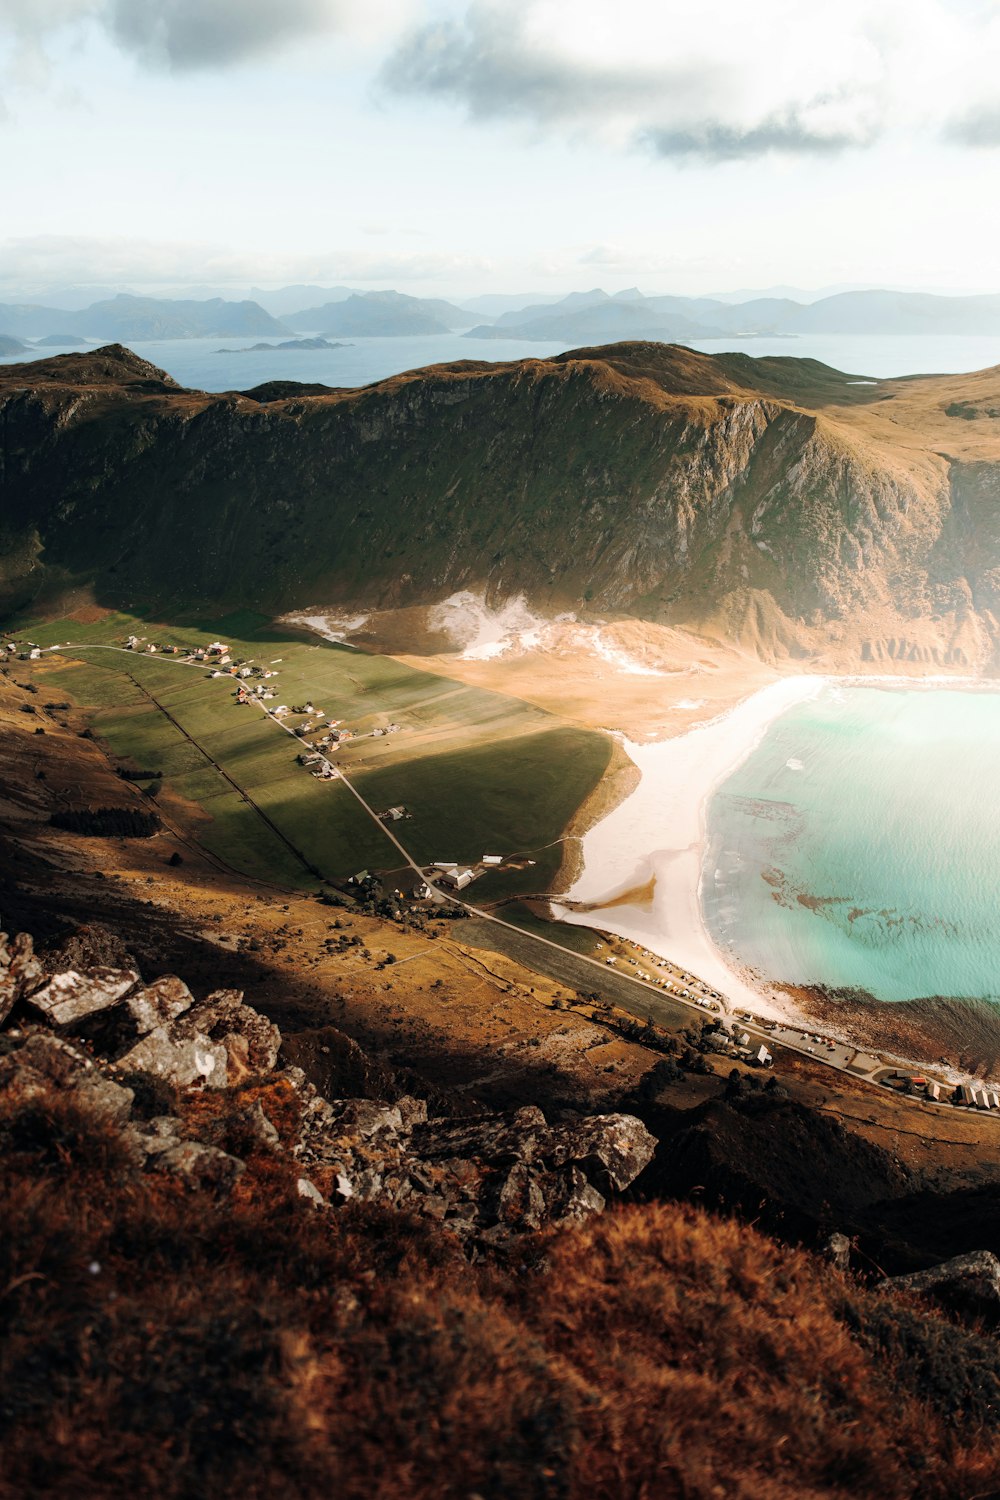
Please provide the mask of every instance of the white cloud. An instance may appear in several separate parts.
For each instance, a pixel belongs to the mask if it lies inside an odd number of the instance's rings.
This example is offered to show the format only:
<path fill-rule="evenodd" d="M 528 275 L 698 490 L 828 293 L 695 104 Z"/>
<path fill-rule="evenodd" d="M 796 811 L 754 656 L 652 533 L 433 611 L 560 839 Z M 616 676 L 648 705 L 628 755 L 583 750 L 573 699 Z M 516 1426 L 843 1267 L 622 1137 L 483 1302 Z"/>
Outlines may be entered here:
<path fill-rule="evenodd" d="M 288 47 L 338 35 L 380 38 L 396 33 L 412 12 L 411 0 L 0 0 L 0 40 L 6 35 L 12 42 L 12 64 L 18 83 L 39 82 L 46 63 L 46 46 L 69 29 L 89 25 L 106 33 L 120 49 L 146 66 L 178 72 L 225 68 L 263 56 L 271 57 Z"/>
<path fill-rule="evenodd" d="M 976 10 L 953 0 L 808 0 L 703 0 L 695 7 L 686 0 L 596 0 L 474 0 L 462 14 L 422 24 L 402 38 L 382 70 L 382 84 L 391 93 L 430 97 L 461 106 L 473 120 L 515 120 L 542 131 L 600 139 L 681 160 L 728 161 L 773 154 L 821 156 L 870 145 L 889 132 L 925 131 L 957 137 L 951 117 L 975 116 L 976 97 L 993 109 L 1000 34 L 995 4 Z M 964 142 L 991 142 L 1000 132 L 974 123 L 965 130 Z"/>

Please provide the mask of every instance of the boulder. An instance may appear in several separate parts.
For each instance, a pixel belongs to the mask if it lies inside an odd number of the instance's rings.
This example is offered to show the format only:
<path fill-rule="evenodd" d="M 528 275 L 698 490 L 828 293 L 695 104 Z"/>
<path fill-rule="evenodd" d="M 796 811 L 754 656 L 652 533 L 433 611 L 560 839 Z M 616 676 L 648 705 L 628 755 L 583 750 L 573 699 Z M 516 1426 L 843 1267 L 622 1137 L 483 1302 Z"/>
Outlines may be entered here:
<path fill-rule="evenodd" d="M 15 1088 L 26 1098 L 50 1095 L 54 1091 L 72 1094 L 83 1107 L 94 1111 L 115 1124 L 124 1124 L 129 1118 L 134 1098 L 133 1091 L 105 1077 L 82 1051 L 62 1039 L 43 1032 L 32 1032 L 18 1049 L 0 1060 L 0 1089 Z"/>
<path fill-rule="evenodd" d="M 167 1142 L 165 1149 L 150 1154 L 147 1164 L 150 1169 L 169 1173 L 182 1179 L 193 1187 L 227 1194 L 244 1170 L 244 1163 L 217 1148 L 189 1140 Z"/>
<path fill-rule="evenodd" d="M 39 1011 L 53 1026 L 66 1027 L 112 1007 L 139 982 L 139 974 L 134 970 L 96 968 L 85 971 L 68 970 L 56 974 L 46 983 L 28 996 L 29 1004 Z"/>
<path fill-rule="evenodd" d="M 226 989 L 215 991 L 188 1011 L 182 1024 L 205 1033 L 213 1040 L 223 1044 L 232 1061 L 231 1083 L 249 1074 L 268 1072 L 276 1067 L 282 1037 L 276 1025 L 251 1007 L 244 1004 L 242 991 Z"/>
<path fill-rule="evenodd" d="M 118 1060 L 117 1065 L 124 1072 L 146 1072 L 162 1078 L 179 1087 L 187 1087 L 199 1082 L 214 1087 L 225 1087 L 228 1082 L 228 1057 L 225 1047 L 199 1032 L 180 1037 L 175 1036 L 171 1028 L 161 1025 L 144 1036 Z"/>
<path fill-rule="evenodd" d="M 553 1128 L 549 1133 L 551 1144 L 547 1144 L 545 1154 L 547 1162 L 555 1168 L 575 1163 L 580 1165 L 588 1179 L 604 1194 L 625 1189 L 651 1161 L 656 1148 L 656 1139 L 636 1116 L 612 1114 L 590 1117 L 574 1123 Z"/>
<path fill-rule="evenodd" d="M 245 1131 L 247 1138 L 260 1148 L 267 1151 L 277 1150 L 280 1146 L 280 1137 L 278 1131 L 263 1109 L 260 1101 L 256 1100 L 252 1105 L 238 1114 L 235 1122 Z"/>
<path fill-rule="evenodd" d="M 139 1035 L 144 1035 L 161 1026 L 167 1026 L 192 1007 L 194 999 L 188 987 L 177 977 L 168 975 L 160 978 L 129 995 L 125 1002 Z"/>
<path fill-rule="evenodd" d="M 555 1224 L 574 1222 L 587 1218 L 592 1214 L 602 1212 L 606 1206 L 606 1200 L 590 1182 L 578 1167 L 572 1165 L 563 1176 L 558 1190 L 551 1198 L 548 1205 L 550 1222 Z"/>
<path fill-rule="evenodd" d="M 518 1109 L 512 1116 L 493 1114 L 466 1120 L 438 1119 L 414 1125 L 411 1141 L 413 1154 L 429 1160 L 456 1158 L 486 1160 L 498 1164 L 533 1160 L 549 1130 L 543 1112 L 533 1105 Z"/>
<path fill-rule="evenodd" d="M 930 1297 L 948 1306 L 988 1317 L 994 1321 L 1000 1316 L 1000 1259 L 991 1251 L 982 1250 L 959 1255 L 923 1271 L 887 1278 L 883 1284 L 893 1288 Z"/>
<path fill-rule="evenodd" d="M 299 1196 L 304 1198 L 318 1207 L 326 1207 L 326 1201 L 323 1195 L 309 1179 L 300 1176 L 297 1180 L 297 1191 Z"/>
<path fill-rule="evenodd" d="M 332 1106 L 333 1114 L 330 1122 L 333 1128 L 363 1140 L 388 1133 L 396 1134 L 403 1130 L 402 1114 L 398 1106 L 362 1099 L 338 1101 Z"/>
<path fill-rule="evenodd" d="M 12 941 L 3 932 L 0 936 L 0 1024 L 4 1021 L 17 1002 L 40 984 L 44 977 L 44 969 L 34 950 L 33 939 L 29 933 L 18 934 Z"/>

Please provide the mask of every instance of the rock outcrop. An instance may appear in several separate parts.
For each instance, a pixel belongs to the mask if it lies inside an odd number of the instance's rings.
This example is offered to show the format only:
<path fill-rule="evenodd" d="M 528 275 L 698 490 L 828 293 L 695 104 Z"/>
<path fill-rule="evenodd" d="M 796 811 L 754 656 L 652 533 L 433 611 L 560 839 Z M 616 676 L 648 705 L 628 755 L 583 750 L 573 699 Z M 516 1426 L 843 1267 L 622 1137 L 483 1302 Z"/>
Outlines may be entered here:
<path fill-rule="evenodd" d="M 951 1258 L 923 1271 L 887 1278 L 885 1284 L 895 1289 L 928 1297 L 958 1311 L 980 1315 L 995 1323 L 1000 1320 L 1000 1260 L 991 1250 L 980 1250 Z"/>
<path fill-rule="evenodd" d="M 282 1156 L 297 1176 L 299 1194 L 326 1211 L 352 1199 L 403 1209 L 443 1223 L 471 1250 L 595 1214 L 637 1177 L 653 1156 L 656 1141 L 639 1120 L 623 1114 L 585 1117 L 550 1125 L 538 1107 L 458 1119 L 429 1117 L 426 1101 L 407 1096 L 390 1103 L 366 1098 L 326 1099 L 294 1064 L 279 1069 L 279 1028 L 246 1003 L 241 992 L 222 988 L 197 1001 L 182 980 L 168 975 L 143 985 L 137 970 L 94 965 L 49 973 L 29 938 L 0 938 L 0 985 L 13 995 L 11 1021 L 0 1061 L 0 1094 L 11 1090 L 23 1099 L 67 1098 L 112 1126 L 136 1170 L 171 1173 L 197 1189 L 225 1195 L 240 1178 L 250 1155 Z M 136 1106 L 137 1092 L 164 1087 L 177 1108 L 148 1116 Z M 226 1094 L 225 1107 L 201 1112 L 185 1108 L 185 1097 L 204 1092 Z M 266 1107 L 269 1099 L 280 1115 L 282 1131 Z"/>

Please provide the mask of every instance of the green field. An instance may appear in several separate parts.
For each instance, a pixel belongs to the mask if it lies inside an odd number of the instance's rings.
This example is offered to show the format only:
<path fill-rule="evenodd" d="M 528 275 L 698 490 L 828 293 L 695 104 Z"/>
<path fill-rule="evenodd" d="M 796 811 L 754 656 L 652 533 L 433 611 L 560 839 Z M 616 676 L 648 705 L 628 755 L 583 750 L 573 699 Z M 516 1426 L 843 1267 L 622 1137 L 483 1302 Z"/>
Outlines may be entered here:
<path fill-rule="evenodd" d="M 561 860 L 560 834 L 605 771 L 611 749 L 605 736 L 573 727 L 529 704 L 282 629 L 247 612 L 216 620 L 166 627 L 115 614 L 92 626 L 64 620 L 22 626 L 15 634 L 44 646 L 70 641 L 81 652 L 58 667 L 47 657 L 39 674 L 47 697 L 66 692 L 87 710 L 93 731 L 115 756 L 163 773 L 164 785 L 200 805 L 211 816 L 198 835 L 205 847 L 237 870 L 292 887 L 316 886 L 316 872 L 335 880 L 362 868 L 393 868 L 399 855 L 343 785 L 319 782 L 295 762 L 299 745 L 254 707 L 236 705 L 232 678 L 210 679 L 206 669 L 182 665 L 176 658 L 82 648 L 121 644 L 128 635 L 190 647 L 220 639 L 234 655 L 276 671 L 274 705 L 311 702 L 357 735 L 332 754 L 375 809 L 402 801 L 412 815 L 393 830 L 418 861 L 473 861 L 484 853 L 519 854 L 536 861 L 531 868 L 488 875 L 474 886 L 477 900 L 547 891 Z M 372 739 L 372 728 L 398 724 L 398 732 Z M 34 673 L 37 664 L 17 663 Z"/>

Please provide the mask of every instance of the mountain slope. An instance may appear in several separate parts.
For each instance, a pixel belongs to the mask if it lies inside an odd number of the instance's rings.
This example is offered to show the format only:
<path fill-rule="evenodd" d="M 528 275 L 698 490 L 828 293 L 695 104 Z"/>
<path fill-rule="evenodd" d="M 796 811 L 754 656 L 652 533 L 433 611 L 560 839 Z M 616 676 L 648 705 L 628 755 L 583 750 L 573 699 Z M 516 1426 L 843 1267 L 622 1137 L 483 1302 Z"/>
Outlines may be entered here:
<path fill-rule="evenodd" d="M 292 329 L 309 332 L 318 330 L 325 336 L 344 335 L 398 336 L 443 333 L 453 329 L 466 327 L 470 320 L 469 312 L 441 299 L 416 298 L 393 291 L 357 293 L 288 315 L 283 321 Z"/>
<path fill-rule="evenodd" d="M 122 293 L 76 312 L 37 306 L 0 305 L 0 326 L 14 334 L 32 337 L 55 334 L 135 341 L 210 336 L 287 333 L 288 329 L 252 301 L 230 302 L 217 297 L 207 300 L 182 300 L 136 296 Z"/>
<path fill-rule="evenodd" d="M 524 592 L 543 609 L 581 604 L 695 626 L 769 654 L 808 654 L 836 642 L 849 654 L 982 667 L 993 658 L 1000 607 L 1000 372 L 862 385 L 813 361 L 701 355 L 682 348 L 635 343 L 504 365 L 467 363 L 412 372 L 363 389 L 259 401 L 247 395 L 191 393 L 121 347 L 6 368 L 0 374 L 4 500 L 1 568 L 7 604 L 22 602 L 62 583 L 93 583 L 100 599 L 118 603 L 224 601 L 286 609 L 321 602 L 425 603 L 474 585 L 496 599 Z"/>

